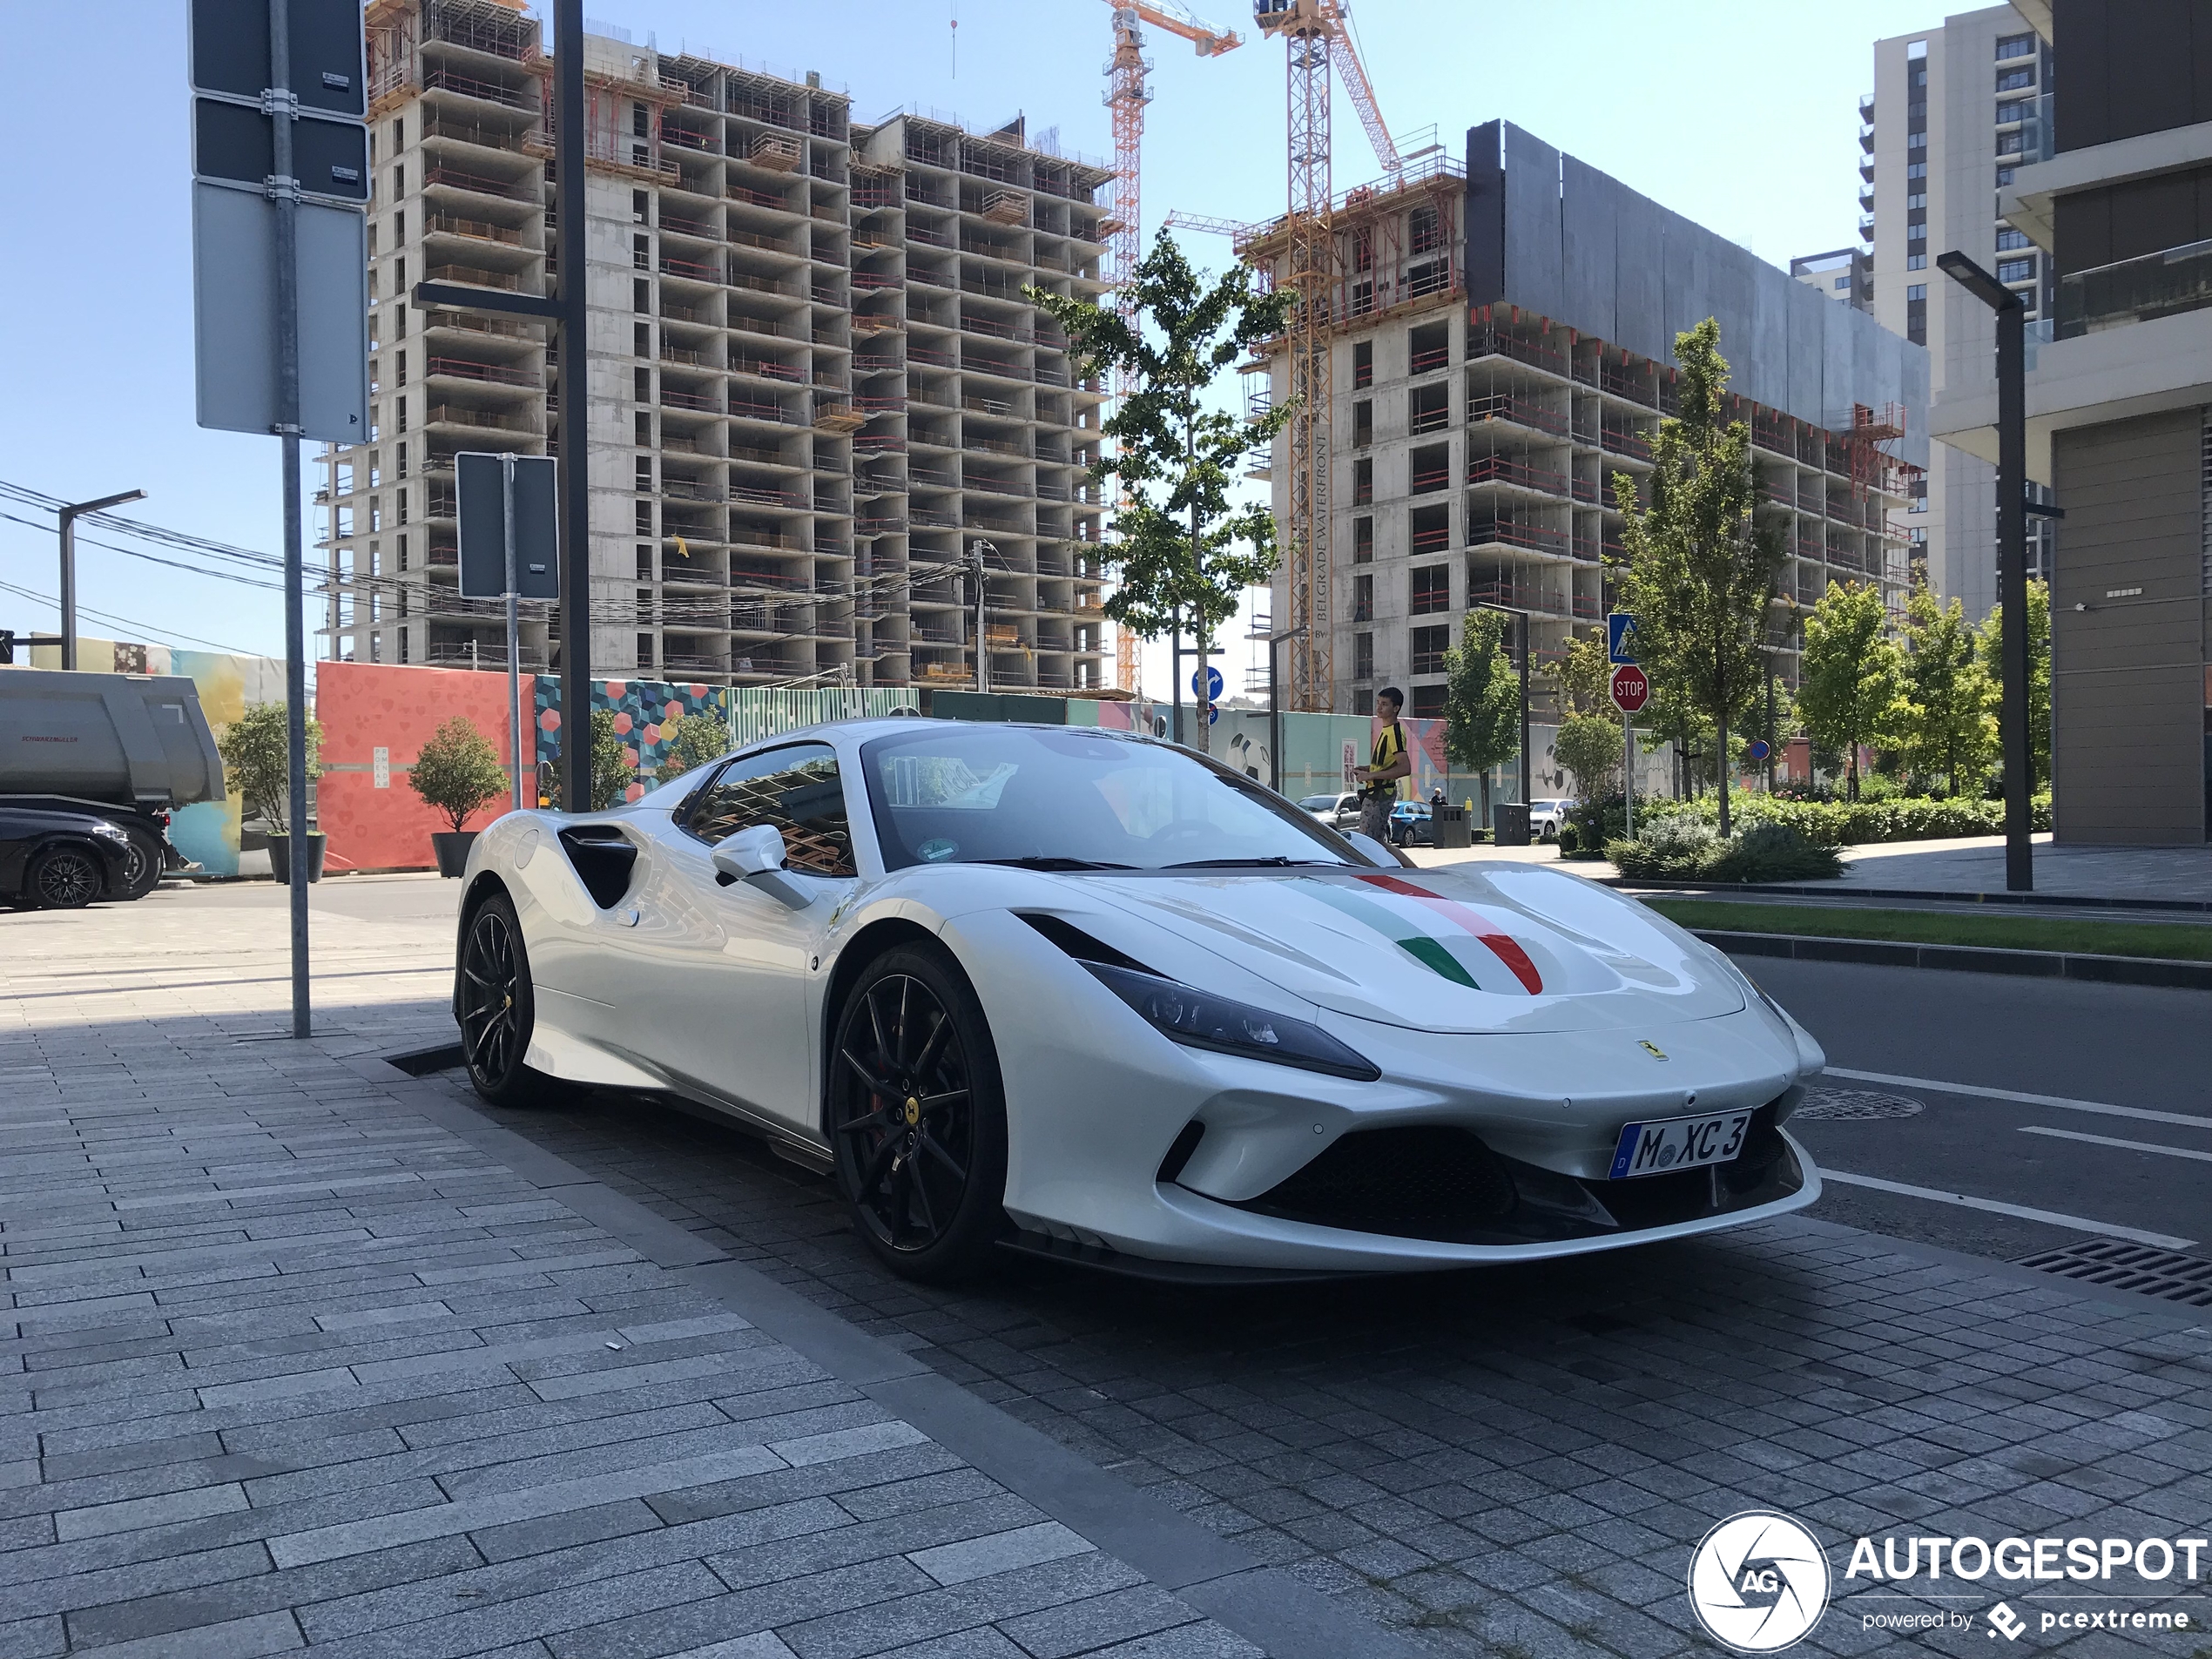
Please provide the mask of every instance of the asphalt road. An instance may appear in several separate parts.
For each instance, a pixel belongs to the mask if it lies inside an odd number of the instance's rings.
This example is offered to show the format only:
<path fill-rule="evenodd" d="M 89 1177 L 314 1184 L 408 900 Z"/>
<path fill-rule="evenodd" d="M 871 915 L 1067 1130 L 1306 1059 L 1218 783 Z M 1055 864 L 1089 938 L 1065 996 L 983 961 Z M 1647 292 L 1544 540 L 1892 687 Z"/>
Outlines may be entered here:
<path fill-rule="evenodd" d="M 2212 1256 L 2212 1001 L 2202 992 L 1749 957 L 1742 965 L 1820 1040 L 1830 1059 L 1830 1088 L 1896 1096 L 1923 1107 L 1912 1116 L 1808 1120 L 1792 1126 L 1824 1169 L 1952 1195 L 1954 1202 L 1831 1181 L 1813 1214 L 1871 1230 L 2005 1259 L 2129 1231 L 2188 1241 L 2191 1253 Z M 2118 1231 L 2103 1233 L 1956 1203 L 1958 1197 L 2047 1211 Z M 1994 1089 L 2074 1103 L 2013 1101 L 1977 1091 Z M 1833 1075 L 1844 1070 L 1925 1081 L 1906 1083 Z M 2088 1104 L 2122 1108 L 2119 1113 L 2083 1110 Z"/>

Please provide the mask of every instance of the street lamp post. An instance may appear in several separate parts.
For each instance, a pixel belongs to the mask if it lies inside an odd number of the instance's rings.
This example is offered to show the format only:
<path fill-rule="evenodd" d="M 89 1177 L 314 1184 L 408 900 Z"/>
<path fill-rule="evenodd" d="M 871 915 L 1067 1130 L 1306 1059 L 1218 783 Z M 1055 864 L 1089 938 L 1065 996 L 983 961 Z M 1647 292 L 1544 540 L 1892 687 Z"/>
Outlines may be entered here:
<path fill-rule="evenodd" d="M 1938 257 L 1939 268 L 1995 313 L 1998 445 L 1997 495 L 2003 677 L 2000 727 L 2003 745 L 2006 889 L 2028 893 L 2033 887 L 2030 807 L 2029 658 L 2026 556 L 2025 305 L 2021 297 L 1955 249 Z"/>
<path fill-rule="evenodd" d="M 133 489 L 96 499 L 62 506 L 58 510 L 61 668 L 73 671 L 77 667 L 76 567 L 74 537 L 75 521 L 78 516 L 145 497 L 143 489 Z"/>

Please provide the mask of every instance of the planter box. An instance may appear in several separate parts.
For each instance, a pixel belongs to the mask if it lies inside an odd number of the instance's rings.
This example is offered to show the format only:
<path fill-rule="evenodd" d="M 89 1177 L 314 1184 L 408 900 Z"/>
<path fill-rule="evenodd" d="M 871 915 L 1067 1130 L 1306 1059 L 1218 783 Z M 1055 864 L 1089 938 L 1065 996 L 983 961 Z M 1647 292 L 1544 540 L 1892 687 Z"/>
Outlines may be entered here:
<path fill-rule="evenodd" d="M 321 832 L 311 832 L 303 838 L 288 835 L 272 835 L 267 838 L 266 850 L 270 858 L 273 873 L 280 885 L 289 886 L 292 851 L 294 842 L 304 838 L 307 845 L 307 879 L 311 883 L 319 881 L 323 875 L 327 839 Z"/>
<path fill-rule="evenodd" d="M 438 873 L 444 878 L 458 878 L 463 875 L 470 848 L 479 832 L 464 831 L 461 832 L 434 832 L 431 836 Z"/>

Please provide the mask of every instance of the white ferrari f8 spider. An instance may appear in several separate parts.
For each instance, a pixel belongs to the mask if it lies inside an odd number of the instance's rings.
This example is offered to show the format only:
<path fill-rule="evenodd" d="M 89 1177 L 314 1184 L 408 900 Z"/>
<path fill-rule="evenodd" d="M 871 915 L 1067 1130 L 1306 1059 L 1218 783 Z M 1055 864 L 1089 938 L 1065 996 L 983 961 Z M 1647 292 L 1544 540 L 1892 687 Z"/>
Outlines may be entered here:
<path fill-rule="evenodd" d="M 1811 1204 L 1820 1177 L 1784 1125 L 1824 1060 L 1814 1040 L 1718 952 L 1607 887 L 1543 867 L 1486 860 L 1419 872 L 1371 840 L 1341 837 L 1271 791 L 1183 748 L 1110 731 L 895 718 L 822 726 L 756 743 L 610 812 L 508 814 L 476 839 L 463 885 L 454 1006 L 472 1082 L 488 1101 L 519 1105 L 550 1080 L 673 1093 L 748 1125 L 788 1157 L 833 1173 L 862 1237 L 894 1270 L 921 1278 L 965 1274 L 1001 1246 L 1151 1276 L 1213 1278 L 1435 1269 L 1588 1251 L 1742 1225 Z"/>

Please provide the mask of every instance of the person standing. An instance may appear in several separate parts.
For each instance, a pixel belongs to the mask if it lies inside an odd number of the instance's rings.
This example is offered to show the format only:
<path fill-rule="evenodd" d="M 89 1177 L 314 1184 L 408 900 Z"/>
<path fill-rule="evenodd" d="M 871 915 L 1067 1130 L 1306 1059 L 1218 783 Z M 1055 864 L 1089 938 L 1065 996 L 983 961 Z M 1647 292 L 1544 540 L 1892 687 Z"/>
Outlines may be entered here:
<path fill-rule="evenodd" d="M 1413 768 L 1399 718 L 1405 702 L 1401 691 L 1387 686 L 1376 694 L 1376 717 L 1379 724 L 1372 742 L 1370 765 L 1357 770 L 1361 786 L 1360 831 L 1378 840 L 1387 842 L 1390 816 L 1397 793 L 1398 780 L 1410 776 Z"/>

